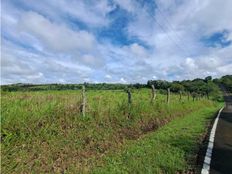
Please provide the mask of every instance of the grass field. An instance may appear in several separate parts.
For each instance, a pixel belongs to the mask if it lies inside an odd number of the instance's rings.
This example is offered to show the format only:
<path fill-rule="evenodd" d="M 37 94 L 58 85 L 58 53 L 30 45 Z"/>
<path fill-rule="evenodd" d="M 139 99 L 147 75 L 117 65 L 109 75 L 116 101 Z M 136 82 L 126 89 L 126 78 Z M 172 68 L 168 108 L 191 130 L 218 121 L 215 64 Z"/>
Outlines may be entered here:
<path fill-rule="evenodd" d="M 192 164 L 188 163 L 199 144 L 198 138 L 205 130 L 205 125 L 209 117 L 212 117 L 221 104 L 210 100 L 202 99 L 194 101 L 190 100 L 185 95 L 180 102 L 178 95 L 171 95 L 170 105 L 167 106 L 165 95 L 158 94 L 155 103 L 150 103 L 150 90 L 146 89 L 141 89 L 132 91 L 132 105 L 128 108 L 127 99 L 127 94 L 123 91 L 112 91 L 108 90 L 96 91 L 92 90 L 87 92 L 87 105 L 85 118 L 80 112 L 81 98 L 80 91 L 54 91 L 32 92 L 3 92 L 1 96 L 1 133 L 2 173 L 85 173 L 89 172 L 102 173 L 116 173 L 121 170 L 124 173 L 138 172 L 140 168 L 143 172 L 150 173 L 171 172 L 179 170 L 185 170 Z"/>
<path fill-rule="evenodd" d="M 158 131 L 147 134 L 138 141 L 136 142 L 132 141 L 128 141 L 124 147 L 120 152 L 111 154 L 106 157 L 105 158 L 100 166 L 94 168 L 93 173 L 152 173 L 150 174 L 157 173 L 157 174 L 164 173 L 168 173 L 173 174 L 178 172 L 183 173 L 181 172 L 193 171 L 200 174 L 199 167 L 200 166 L 196 166 L 197 156 L 198 151 L 203 137 L 202 136 L 206 130 L 206 126 L 210 121 L 213 117 L 216 111 L 214 107 L 211 107 L 206 109 L 202 109 L 198 111 L 185 116 L 185 117 L 178 118 L 164 126 L 160 129 Z"/>

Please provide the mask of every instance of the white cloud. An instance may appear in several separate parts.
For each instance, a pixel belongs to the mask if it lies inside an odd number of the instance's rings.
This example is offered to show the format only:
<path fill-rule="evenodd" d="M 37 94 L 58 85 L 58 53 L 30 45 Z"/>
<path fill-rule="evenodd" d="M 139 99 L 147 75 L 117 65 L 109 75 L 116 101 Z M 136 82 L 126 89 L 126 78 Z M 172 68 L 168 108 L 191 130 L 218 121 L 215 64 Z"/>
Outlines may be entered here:
<path fill-rule="evenodd" d="M 219 77 L 226 74 L 231 74 L 232 72 L 231 70 L 232 62 L 228 62 L 218 57 L 214 57 L 208 56 L 210 57 L 199 57 L 194 59 L 192 58 L 186 58 L 184 62 L 180 64 L 172 66 L 170 66 L 165 70 L 167 74 L 172 74 L 173 76 L 170 80 L 178 79 L 179 80 L 187 79 L 191 79 L 208 76 L 210 75 L 214 77 Z"/>
<path fill-rule="evenodd" d="M 81 59 L 83 60 L 83 64 L 84 63 L 87 65 L 94 67 L 98 67 L 103 65 L 103 59 L 95 57 L 95 56 L 88 54 L 84 54 L 86 55 L 83 55 Z"/>
<path fill-rule="evenodd" d="M 127 55 L 131 54 L 132 57 L 141 58 L 147 58 L 149 55 L 147 50 L 142 46 L 137 43 L 134 43 L 128 46 L 124 46 L 123 49 L 125 50 L 125 54 L 129 54 Z"/>
<path fill-rule="evenodd" d="M 100 27 L 109 25 L 111 21 L 110 20 L 107 16 L 107 14 L 114 10 L 115 6 L 110 3 L 106 0 L 97 0 L 99 1 L 91 0 L 88 1 L 84 0 L 70 0 L 67 4 L 67 0 L 48 0 L 50 1 L 44 0 L 37 1 L 33 0 L 30 4 L 27 0 L 20 0 L 19 4 L 24 4 L 27 8 L 40 14 L 43 14 L 53 21 L 55 21 L 60 24 L 66 24 L 66 25 L 70 22 L 66 19 L 70 17 L 71 19 L 80 21 L 88 25 L 88 27 Z M 16 11 L 21 8 L 16 6 L 14 6 L 9 2 L 4 2 L 3 4 L 5 9 L 14 8 L 10 10 L 12 10 Z"/>
<path fill-rule="evenodd" d="M 219 70 L 219 75 L 232 74 L 232 63 L 228 64 L 227 64 L 223 66 L 217 67 L 218 72 Z"/>
<path fill-rule="evenodd" d="M 194 59 L 190 58 L 186 58 L 184 64 L 182 65 L 186 67 L 186 69 L 194 70 L 198 68 Z"/>
<path fill-rule="evenodd" d="M 1 59 L 1 77 L 2 77 L 1 81 L 4 85 L 4 83 L 9 83 L 22 82 L 27 83 L 28 81 L 36 83 L 35 82 L 38 80 L 42 80 L 43 76 L 43 73 L 35 69 L 34 69 L 24 60 L 19 61 L 17 57 L 16 57 L 10 53 L 3 53 L 5 54 L 1 54 L 5 57 Z"/>
<path fill-rule="evenodd" d="M 124 78 L 120 78 L 120 82 L 123 83 L 127 83 L 127 82 Z"/>
<path fill-rule="evenodd" d="M 67 57 L 64 61 L 62 58 L 61 60 L 59 56 L 45 53 L 33 53 L 24 48 L 21 48 L 15 45 L 12 45 L 9 41 L 3 40 L 2 52 L 1 63 L 1 84 L 16 83 L 55 83 L 61 78 L 65 79 L 67 83 L 72 83 L 83 82 L 85 78 L 89 77 L 93 73 L 92 69 L 84 65 L 80 64 L 73 60 Z"/>
<path fill-rule="evenodd" d="M 157 76 L 156 77 L 155 75 L 151 77 L 155 80 L 157 79 Z"/>
<path fill-rule="evenodd" d="M 146 5 L 136 10 L 136 18 L 130 22 L 127 30 L 129 35 L 133 37 L 137 37 L 149 45 L 153 50 L 150 54 L 151 59 L 147 61 L 153 68 L 157 70 L 156 75 L 159 78 L 167 78 L 171 80 L 176 78 L 181 79 L 185 78 L 202 77 L 209 74 L 216 76 L 224 75 L 216 68 L 224 65 L 222 64 L 227 64 L 229 59 L 231 59 L 231 46 L 224 48 L 207 48 L 200 42 L 200 38 L 218 31 L 226 30 L 230 31 L 227 37 L 227 41 L 231 37 L 232 29 L 230 21 L 232 17 L 231 8 L 231 1 L 222 2 L 224 3 L 215 0 L 211 1 L 208 0 L 203 2 L 199 1 L 184 1 L 178 2 L 169 0 L 165 1 L 160 0 L 156 1 L 158 8 L 154 10 L 154 14 L 148 12 Z M 218 7 L 224 10 L 219 16 Z M 227 68 L 223 73 L 227 75 L 230 71 Z"/>
<path fill-rule="evenodd" d="M 23 32 L 28 32 L 34 35 L 39 39 L 43 41 L 46 46 L 55 51 L 65 52 L 66 51 L 83 50 L 88 50 L 92 49 L 94 44 L 95 40 L 93 35 L 85 31 L 74 31 L 64 26 L 53 23 L 44 17 L 34 12 L 28 12 L 24 14 L 23 14 L 21 19 L 19 25 Z"/>
<path fill-rule="evenodd" d="M 219 76 L 231 73 L 232 46 L 212 48 L 207 47 L 199 40 L 205 36 L 209 36 L 216 32 L 227 30 L 226 41 L 231 40 L 232 36 L 231 9 L 232 4 L 230 0 L 221 1 L 213 0 L 207 0 L 203 1 L 195 0 L 189 1 L 157 0 L 158 9 L 151 9 L 150 3 L 145 2 L 142 6 L 139 2 L 131 0 L 117 0 L 109 1 L 105 0 L 97 1 L 87 1 L 83 0 L 77 1 L 71 0 L 68 3 L 64 0 L 58 2 L 54 0 L 46 1 L 42 0 L 29 3 L 25 0 L 20 0 L 27 8 L 16 7 L 11 1 L 4 1 L 3 6 L 2 22 L 3 28 L 2 75 L 3 83 L 26 82 L 40 82 L 44 83 L 53 82 L 76 83 L 86 81 L 90 82 L 99 81 L 127 83 L 145 82 L 149 79 L 166 79 L 171 80 L 189 78 L 203 77 L 207 75 Z M 125 15 L 127 23 L 121 34 L 126 34 L 126 40 L 121 41 L 121 45 L 113 44 L 116 37 L 105 39 L 98 34 L 103 30 L 111 29 L 111 25 L 119 15 Z M 117 13 L 118 6 L 124 10 L 122 14 Z"/>
<path fill-rule="evenodd" d="M 108 79 L 112 79 L 112 76 L 108 74 L 104 76 Z"/>
<path fill-rule="evenodd" d="M 104 26 L 109 24 L 110 22 L 108 18 L 107 19 L 107 14 L 112 11 L 115 7 L 109 4 L 107 0 L 93 1 L 88 2 L 84 0 L 74 1 L 70 1 L 68 4 L 65 0 L 61 0 L 58 4 L 57 1 L 54 1 L 54 3 L 59 9 L 65 13 L 67 13 L 76 18 L 90 25 L 97 26 Z"/>

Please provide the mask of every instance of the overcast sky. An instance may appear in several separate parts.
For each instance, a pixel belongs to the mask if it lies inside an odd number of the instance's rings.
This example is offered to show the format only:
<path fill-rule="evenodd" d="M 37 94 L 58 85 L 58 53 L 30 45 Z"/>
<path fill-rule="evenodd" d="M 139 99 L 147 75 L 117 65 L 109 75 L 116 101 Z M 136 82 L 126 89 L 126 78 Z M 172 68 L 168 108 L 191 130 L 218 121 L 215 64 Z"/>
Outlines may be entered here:
<path fill-rule="evenodd" d="M 209 75 L 217 77 L 227 74 L 232 74 L 232 0 L 226 0 L 102 0 L 9 0 L 3 0 L 2 4 L 1 29 L 2 46 L 1 57 L 1 84 L 18 83 L 77 83 L 88 82 L 133 83 L 137 82 L 144 83 L 151 79 L 180 80 L 185 79 L 202 78 Z"/>

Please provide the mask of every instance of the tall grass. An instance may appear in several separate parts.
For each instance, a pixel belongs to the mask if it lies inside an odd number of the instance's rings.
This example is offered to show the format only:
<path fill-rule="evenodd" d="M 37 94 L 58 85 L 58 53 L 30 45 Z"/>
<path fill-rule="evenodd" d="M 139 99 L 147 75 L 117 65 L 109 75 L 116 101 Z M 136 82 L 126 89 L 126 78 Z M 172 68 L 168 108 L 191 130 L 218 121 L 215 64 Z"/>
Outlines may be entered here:
<path fill-rule="evenodd" d="M 158 94 L 154 103 L 150 104 L 150 90 L 146 89 L 141 89 L 132 91 L 132 105 L 128 108 L 127 99 L 127 94 L 123 91 L 109 91 L 101 90 L 97 91 L 91 90 L 86 93 L 87 98 L 86 115 L 84 118 L 80 112 L 81 98 L 81 91 L 55 91 L 33 92 L 4 92 L 1 97 L 2 105 L 1 113 L 2 129 L 1 141 L 2 153 L 2 173 L 29 173 L 33 172 L 40 173 L 64 172 L 70 168 L 75 169 L 76 172 L 87 172 L 96 165 L 96 161 L 100 160 L 109 152 L 116 151 L 122 147 L 127 140 L 136 140 L 144 134 L 157 129 L 168 122 L 177 117 L 183 116 L 195 110 L 207 107 L 211 107 L 216 104 L 209 100 L 203 99 L 195 101 L 188 100 L 186 95 L 180 102 L 178 95 L 171 95 L 170 104 L 167 106 L 165 95 Z"/>

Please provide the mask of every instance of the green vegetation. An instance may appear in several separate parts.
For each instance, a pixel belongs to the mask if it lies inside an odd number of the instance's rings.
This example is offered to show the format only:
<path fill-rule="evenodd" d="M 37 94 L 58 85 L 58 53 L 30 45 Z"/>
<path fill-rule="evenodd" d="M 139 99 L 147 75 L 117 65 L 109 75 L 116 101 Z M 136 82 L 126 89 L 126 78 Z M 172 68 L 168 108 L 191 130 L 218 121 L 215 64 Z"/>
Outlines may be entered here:
<path fill-rule="evenodd" d="M 219 83 L 220 83 L 226 87 L 228 89 L 226 90 L 230 90 L 228 91 L 232 93 L 232 75 L 225 75 L 227 76 L 223 76 L 220 80 Z"/>
<path fill-rule="evenodd" d="M 94 170 L 98 171 L 97 167 L 107 165 L 99 171 L 111 170 L 112 169 L 108 166 L 118 161 L 113 158 L 119 158 L 119 163 L 123 162 L 121 157 L 128 151 L 124 148 L 129 148 L 128 155 L 135 151 L 142 154 L 141 161 L 145 155 L 140 143 L 149 143 L 143 147 L 148 150 L 153 146 L 155 150 L 150 152 L 148 159 L 150 165 L 152 160 L 164 160 L 166 157 L 167 163 L 154 163 L 154 168 L 146 165 L 144 171 L 148 171 L 163 170 L 166 166 L 168 171 L 181 170 L 185 168 L 188 163 L 179 164 L 190 156 L 193 145 L 196 141 L 196 136 L 201 134 L 203 130 L 203 125 L 202 121 L 218 109 L 218 103 L 206 98 L 199 98 L 194 101 L 184 93 L 180 101 L 179 96 L 172 93 L 169 106 L 166 102 L 166 95 L 161 94 L 162 90 L 158 92 L 155 102 L 151 103 L 150 100 L 151 96 L 150 89 L 132 89 L 132 104 L 128 106 L 127 99 L 127 93 L 122 90 L 87 90 L 86 116 L 84 118 L 80 112 L 81 100 L 81 95 L 80 90 L 64 91 L 17 92 L 2 92 L 1 99 L 2 104 L 1 115 L 1 133 L 2 173 L 82 173 Z M 174 119 L 178 119 L 173 124 L 177 124 L 180 121 L 185 123 L 191 127 L 182 130 L 187 133 L 181 141 L 186 142 L 186 154 L 177 148 L 173 147 L 173 153 L 178 152 L 177 155 L 172 157 L 171 151 L 167 150 L 163 157 L 156 154 L 160 151 L 155 147 L 162 148 L 169 147 L 168 142 L 163 142 L 160 144 L 156 142 L 157 138 L 161 140 L 165 133 L 158 133 L 157 136 L 155 131 Z M 183 136 L 178 127 L 174 129 L 168 126 L 164 130 L 168 129 L 167 136 L 165 141 L 169 141 L 174 136 L 179 137 Z M 181 118 L 197 110 L 202 110 L 192 116 L 188 116 L 184 122 Z M 130 162 L 129 166 L 125 166 L 126 171 L 130 167 L 137 165 L 135 160 Z M 171 168 L 172 162 L 176 158 L 178 163 L 176 168 Z M 151 140 L 143 139 L 150 132 L 155 132 L 151 134 Z M 120 166 L 116 166 L 115 170 L 125 169 Z M 162 164 L 163 167 L 156 168 L 156 164 Z M 126 157 L 126 161 L 133 158 L 132 154 L 131 158 Z M 199 125 L 189 125 L 191 122 Z M 106 163 L 107 159 L 113 162 Z M 197 133 L 192 130 L 196 129 Z M 203 113 L 198 117 L 197 115 Z"/>
<path fill-rule="evenodd" d="M 209 99 L 211 95 L 211 99 L 215 100 L 222 101 L 220 89 L 219 90 L 218 84 L 213 82 L 211 76 L 209 76 L 204 79 L 195 79 L 191 81 L 192 80 L 176 81 L 171 82 L 160 80 L 152 80 L 148 81 L 147 85 L 149 86 L 153 84 L 155 87 L 155 88 L 164 90 L 168 88 L 170 88 L 172 92 L 175 92 L 190 93 L 193 98 L 196 98 L 200 96 L 205 96 Z"/>
<path fill-rule="evenodd" d="M 117 90 L 126 88 L 129 85 L 123 84 L 108 84 L 104 83 L 94 84 L 87 83 L 81 84 L 36 84 L 23 84 L 19 83 L 19 84 L 6 85 L 2 85 L 1 87 L 2 91 L 6 91 L 10 92 L 15 91 L 38 91 L 57 90 L 77 90 L 82 88 L 82 84 L 83 86 L 84 84 L 87 89 L 100 90 Z M 145 87 L 147 85 L 138 84 L 133 85 L 137 88 Z"/>
<path fill-rule="evenodd" d="M 82 88 L 82 85 L 85 85 L 86 89 L 91 90 L 122 90 L 128 88 L 138 89 L 145 88 L 150 88 L 152 83 L 156 89 L 162 90 L 166 92 L 167 88 L 170 88 L 172 92 L 179 93 L 189 93 L 192 97 L 196 98 L 200 96 L 205 96 L 208 98 L 210 97 L 215 100 L 222 101 L 221 94 L 218 85 L 222 84 L 226 87 L 231 91 L 232 89 L 232 77 L 230 74 L 219 79 L 214 79 L 210 76 L 203 79 L 198 78 L 193 80 L 176 81 L 170 82 L 163 80 L 150 80 L 145 84 L 138 84 L 140 83 L 132 84 L 111 84 L 103 83 L 93 84 L 89 83 L 79 84 L 36 84 L 38 85 L 30 84 L 22 84 L 2 85 L 0 90 L 9 92 L 16 91 L 37 91 L 60 90 L 78 90 Z"/>
<path fill-rule="evenodd" d="M 200 144 L 202 140 L 202 135 L 206 130 L 206 126 L 213 117 L 218 108 L 216 107 L 209 107 L 209 108 L 200 110 L 184 117 L 178 118 L 173 121 L 160 129 L 156 132 L 153 132 L 145 136 L 137 142 L 132 141 L 128 141 L 124 148 L 118 153 L 113 153 L 107 156 L 104 160 L 102 167 L 96 167 L 93 172 L 94 173 L 163 173 L 168 173 L 172 174 L 177 172 L 190 171 L 198 171 L 200 167 L 196 167 L 196 155 L 198 152 Z"/>

